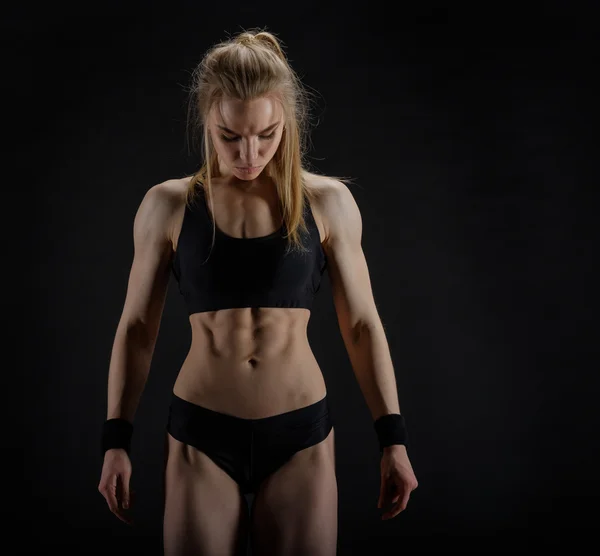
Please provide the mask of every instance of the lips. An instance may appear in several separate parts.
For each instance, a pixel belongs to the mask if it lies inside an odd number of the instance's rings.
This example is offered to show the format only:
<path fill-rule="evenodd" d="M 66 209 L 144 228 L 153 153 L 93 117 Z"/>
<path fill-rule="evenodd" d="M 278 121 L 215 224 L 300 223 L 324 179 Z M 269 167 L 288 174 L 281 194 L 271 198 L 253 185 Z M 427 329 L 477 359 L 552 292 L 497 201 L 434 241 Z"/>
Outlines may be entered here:
<path fill-rule="evenodd" d="M 256 171 L 261 168 L 259 167 L 261 166 L 255 166 L 253 167 L 237 167 L 238 170 L 245 173 L 251 173 Z"/>

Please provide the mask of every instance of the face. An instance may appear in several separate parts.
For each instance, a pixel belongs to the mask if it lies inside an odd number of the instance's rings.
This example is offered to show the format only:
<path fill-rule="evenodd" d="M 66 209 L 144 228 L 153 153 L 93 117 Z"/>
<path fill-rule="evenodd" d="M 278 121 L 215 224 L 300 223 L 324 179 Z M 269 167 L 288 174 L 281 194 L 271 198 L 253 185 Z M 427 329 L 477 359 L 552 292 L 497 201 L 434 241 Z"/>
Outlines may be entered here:
<path fill-rule="evenodd" d="M 242 180 L 251 180 L 256 179 L 274 155 L 281 141 L 284 123 L 283 111 L 278 101 L 267 96 L 247 101 L 226 98 L 214 104 L 209 115 L 208 122 L 209 131 L 220 162 L 221 173 L 226 176 L 234 176 Z"/>

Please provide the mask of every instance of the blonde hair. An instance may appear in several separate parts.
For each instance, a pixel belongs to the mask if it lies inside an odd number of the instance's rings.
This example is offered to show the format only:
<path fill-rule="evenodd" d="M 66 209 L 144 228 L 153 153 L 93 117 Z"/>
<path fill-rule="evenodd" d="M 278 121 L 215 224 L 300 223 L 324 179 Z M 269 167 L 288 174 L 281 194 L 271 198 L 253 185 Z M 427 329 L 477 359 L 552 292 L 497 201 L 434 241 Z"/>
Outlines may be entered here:
<path fill-rule="evenodd" d="M 216 44 L 206 54 L 193 72 L 190 102 L 190 114 L 195 114 L 195 129 L 202 130 L 201 142 L 203 163 L 200 169 L 191 176 L 185 202 L 191 204 L 199 187 L 203 189 L 211 206 L 211 214 L 214 215 L 211 179 L 219 176 L 217 157 L 206 123 L 210 111 L 214 103 L 225 97 L 244 101 L 271 95 L 280 102 L 283 109 L 285 122 L 280 144 L 272 159 L 264 170 L 275 182 L 282 212 L 288 233 L 288 248 L 293 247 L 302 252 L 307 250 L 302 242 L 299 230 L 306 233 L 307 229 L 303 215 L 305 198 L 312 199 L 316 193 L 307 186 L 307 178 L 315 173 L 305 170 L 308 141 L 309 111 L 309 96 L 297 75 L 289 64 L 279 41 L 272 33 L 263 30 L 242 32 L 227 41 Z M 213 246 L 215 239 L 215 222 L 213 217 Z"/>

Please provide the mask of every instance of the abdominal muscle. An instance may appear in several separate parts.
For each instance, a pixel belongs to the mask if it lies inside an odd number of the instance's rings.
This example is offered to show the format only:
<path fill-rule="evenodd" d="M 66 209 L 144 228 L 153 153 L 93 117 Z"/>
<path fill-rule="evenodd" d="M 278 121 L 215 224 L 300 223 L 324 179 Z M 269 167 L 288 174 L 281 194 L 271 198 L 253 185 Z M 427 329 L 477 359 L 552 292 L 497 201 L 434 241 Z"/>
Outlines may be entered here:
<path fill-rule="evenodd" d="M 304 407 L 322 399 L 326 393 L 324 378 L 308 341 L 307 332 L 310 310 L 301 308 L 241 308 L 191 314 L 192 339 L 191 347 L 174 384 L 173 391 L 178 397 L 212 410 L 248 419 L 258 419 Z"/>

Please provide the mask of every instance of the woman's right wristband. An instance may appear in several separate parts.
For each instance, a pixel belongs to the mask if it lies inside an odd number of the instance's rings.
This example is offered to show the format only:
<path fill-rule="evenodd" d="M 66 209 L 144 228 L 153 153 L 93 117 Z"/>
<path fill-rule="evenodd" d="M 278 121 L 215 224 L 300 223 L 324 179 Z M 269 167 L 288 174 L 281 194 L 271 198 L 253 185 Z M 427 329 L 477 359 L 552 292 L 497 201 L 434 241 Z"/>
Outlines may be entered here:
<path fill-rule="evenodd" d="M 109 449 L 117 448 L 120 449 L 124 449 L 129 455 L 131 447 L 131 441 L 133 430 L 133 424 L 122 418 L 107 419 L 103 424 L 101 442 L 102 456 Z"/>

